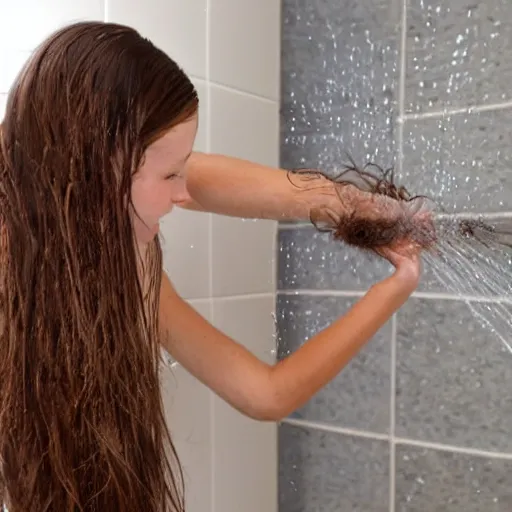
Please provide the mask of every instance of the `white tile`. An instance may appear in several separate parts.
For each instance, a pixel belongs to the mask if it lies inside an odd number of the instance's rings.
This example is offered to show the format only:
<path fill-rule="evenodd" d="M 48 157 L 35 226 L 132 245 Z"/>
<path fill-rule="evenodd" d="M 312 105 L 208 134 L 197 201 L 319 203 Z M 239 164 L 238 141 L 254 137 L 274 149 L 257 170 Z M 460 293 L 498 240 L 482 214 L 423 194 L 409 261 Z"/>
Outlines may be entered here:
<path fill-rule="evenodd" d="M 273 221 L 263 220 L 241 219 L 214 215 L 212 225 L 212 291 L 214 297 L 254 293 L 266 293 L 275 291 L 274 263 L 277 223 Z"/>
<path fill-rule="evenodd" d="M 211 510 L 212 494 L 211 476 L 212 468 L 211 404 L 212 394 L 209 390 L 182 367 L 175 364 L 172 368 L 164 365 L 162 376 L 162 392 L 167 422 L 184 471 L 186 494 L 187 511 L 194 512 L 207 512 Z M 212 318 L 211 299 L 189 301 L 190 305 L 210 322 Z"/>
<path fill-rule="evenodd" d="M 186 301 L 200 314 L 210 322 L 212 322 L 212 306 L 211 308 L 212 300 L 210 299 L 194 299 Z"/>
<path fill-rule="evenodd" d="M 25 0 L 23 1 L 8 1 L 2 2 L 2 12 L 0 18 L 0 47 L 16 50 L 32 50 L 54 31 L 69 23 L 86 20 L 104 20 L 104 0 Z"/>
<path fill-rule="evenodd" d="M 272 166 L 278 166 L 279 144 L 279 110 L 277 102 L 270 101 L 258 98 L 210 84 L 211 91 L 210 99 L 211 103 L 210 108 L 211 115 L 209 127 L 211 140 L 211 152 L 224 154 L 237 157 Z"/>
<path fill-rule="evenodd" d="M 208 121 L 207 123 L 208 105 L 207 83 L 201 79 L 193 78 L 192 81 L 197 90 L 199 98 L 199 122 L 198 129 L 194 146 L 194 151 L 207 152 L 207 146 L 208 142 L 207 137 Z"/>
<path fill-rule="evenodd" d="M 210 285 L 209 281 L 210 271 L 209 239 L 210 221 L 210 214 L 199 212 L 188 211 L 175 207 L 170 214 L 163 218 L 161 224 L 162 244 L 164 255 L 164 267 L 179 294 L 186 299 L 206 298 L 210 296 Z"/>
<path fill-rule="evenodd" d="M 179 366 L 171 369 L 164 367 L 162 378 L 162 389 L 166 418 L 184 473 L 186 495 L 187 511 L 194 512 L 203 512 L 211 510 L 212 494 L 212 467 L 211 404 L 212 394 L 208 389 L 184 369 Z"/>
<path fill-rule="evenodd" d="M 5 113 L 7 97 L 8 96 L 4 94 L 0 94 L 0 123 L 1 123 L 4 117 Z"/>
<path fill-rule="evenodd" d="M 275 309 L 275 294 L 270 293 L 263 296 L 253 297 L 219 298 L 213 298 L 213 322 L 216 327 L 240 343 L 262 360 L 270 364 L 275 362 L 276 330 L 274 317 Z"/>
<path fill-rule="evenodd" d="M 212 246 L 213 290 L 214 296 L 266 292 L 274 290 L 273 262 L 275 242 L 275 223 L 268 221 L 260 221 L 237 219 L 214 215 L 213 219 Z M 210 108 L 211 114 L 209 126 L 211 142 L 210 151 L 233 156 L 273 166 L 278 164 L 278 110 L 277 103 L 211 85 Z"/>
<path fill-rule="evenodd" d="M 210 21 L 210 76 L 212 81 L 220 83 L 272 99 L 277 100 L 279 93 L 280 38 L 281 30 L 280 16 L 281 2 L 276 0 L 213 0 L 211 4 Z"/>
<path fill-rule="evenodd" d="M 107 0 L 107 20 L 128 25 L 133 27 L 164 51 L 189 73 L 203 79 L 206 75 L 206 0 L 153 0 L 144 4 L 139 0 Z"/>
<path fill-rule="evenodd" d="M 214 509 L 219 511 L 270 512 L 277 512 L 277 433 L 275 424 L 255 421 L 244 416 L 214 395 L 213 431 L 214 435 Z M 274 323 L 272 316 L 274 309 L 274 295 L 261 298 L 249 298 L 230 300 L 214 299 L 214 322 L 216 326 L 243 344 L 257 356 L 269 362 L 274 360 L 271 350 L 274 345 L 273 337 Z"/>
<path fill-rule="evenodd" d="M 15 80 L 30 56 L 32 52 L 26 51 L 8 50 L 4 48 L 0 50 L 0 93 L 8 93 Z"/>
<path fill-rule="evenodd" d="M 278 462 L 276 424 L 255 421 L 243 416 L 218 398 L 214 396 L 214 459 L 213 463 L 214 489 L 214 510 L 225 511 L 264 512 L 277 512 L 277 460 Z"/>

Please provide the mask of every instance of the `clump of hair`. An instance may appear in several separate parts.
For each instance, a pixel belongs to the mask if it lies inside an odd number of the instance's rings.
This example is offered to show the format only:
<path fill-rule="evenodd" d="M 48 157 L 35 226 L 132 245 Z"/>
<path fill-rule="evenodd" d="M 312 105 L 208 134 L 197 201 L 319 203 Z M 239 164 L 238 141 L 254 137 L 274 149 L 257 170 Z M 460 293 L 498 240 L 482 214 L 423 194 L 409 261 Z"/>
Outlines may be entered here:
<path fill-rule="evenodd" d="M 495 219 L 486 219 L 482 217 L 470 218 L 446 214 L 442 217 L 435 218 L 434 210 L 439 210 L 442 214 L 442 208 L 425 195 L 413 195 L 402 185 L 398 186 L 395 182 L 393 168 L 384 169 L 371 161 L 360 168 L 348 154 L 349 164 L 342 164 L 342 170 L 333 176 L 316 169 L 297 169 L 288 171 L 288 180 L 297 187 L 305 187 L 309 183 L 322 179 L 331 182 L 342 206 L 343 214 L 324 208 L 310 210 L 310 221 L 319 231 L 331 233 L 333 238 L 364 250 L 374 251 L 381 248 L 395 246 L 405 241 L 415 244 L 424 250 L 434 250 L 441 237 L 449 242 L 460 237 L 478 242 L 489 248 L 498 246 L 512 248 L 512 219 L 506 217 Z M 364 193 L 356 196 L 347 194 L 347 186 Z M 351 197 L 355 200 L 350 208 L 346 207 Z M 376 215 L 375 211 L 386 212 L 386 215 Z M 319 188 L 326 188 L 323 183 Z M 299 184 L 293 179 L 298 178 Z"/>
<path fill-rule="evenodd" d="M 311 209 L 310 214 L 310 221 L 318 230 L 331 233 L 335 240 L 341 240 L 350 245 L 367 250 L 376 250 L 383 247 L 387 247 L 404 240 L 413 242 L 425 249 L 429 249 L 435 244 L 436 238 L 434 227 L 430 219 L 419 214 L 426 212 L 425 203 L 426 196 L 412 196 L 404 186 L 397 186 L 394 181 L 394 168 L 384 169 L 373 163 L 368 163 L 362 168 L 358 167 L 349 155 L 350 164 L 345 164 L 337 175 L 331 176 L 314 169 L 297 169 L 289 172 L 288 178 L 294 185 L 293 176 L 299 176 L 303 184 L 321 178 L 326 179 L 334 184 L 334 189 L 343 205 L 343 215 L 328 209 Z M 365 193 L 358 195 L 352 207 L 347 207 L 347 186 Z M 380 216 L 375 215 L 375 211 L 386 211 L 390 215 Z M 377 172 L 370 172 L 371 168 Z"/>
<path fill-rule="evenodd" d="M 31 57 L 10 93 L 0 135 L 0 383 L 0 501 L 12 512 L 104 512 L 108 511 L 159 512 L 184 510 L 183 485 L 179 463 L 165 420 L 159 382 L 160 361 L 158 300 L 163 256 L 157 239 L 149 248 L 147 259 L 141 262 L 132 227 L 131 183 L 149 143 L 197 111 L 197 92 L 180 67 L 130 27 L 98 22 L 85 22 L 65 27 L 51 36 Z M 142 267 L 147 288 L 143 289 L 138 271 Z"/>

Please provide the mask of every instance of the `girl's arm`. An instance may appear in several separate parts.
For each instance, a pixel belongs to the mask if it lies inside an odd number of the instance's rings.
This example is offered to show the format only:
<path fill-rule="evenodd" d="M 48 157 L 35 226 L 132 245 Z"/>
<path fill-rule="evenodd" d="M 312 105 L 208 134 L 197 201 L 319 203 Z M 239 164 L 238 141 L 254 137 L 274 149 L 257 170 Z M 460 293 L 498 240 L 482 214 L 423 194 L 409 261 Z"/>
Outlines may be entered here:
<path fill-rule="evenodd" d="M 187 162 L 186 179 L 190 200 L 180 204 L 179 207 L 237 217 L 282 220 L 309 220 L 310 208 L 319 208 L 323 213 L 327 207 L 335 212 L 342 213 L 357 199 L 354 187 L 338 189 L 345 202 L 341 202 L 332 182 L 322 177 L 302 176 L 294 175 L 291 183 L 285 170 L 270 167 L 231 157 L 213 154 L 193 153 Z M 329 221 L 326 215 L 322 220 Z"/>
<path fill-rule="evenodd" d="M 185 172 L 188 198 L 178 205 L 184 208 L 210 212 L 234 217 L 284 220 L 312 220 L 316 226 L 341 227 L 340 236 L 355 245 L 396 247 L 404 242 L 416 242 L 426 249 L 436 240 L 428 205 L 419 197 L 411 201 L 399 200 L 382 193 L 371 193 L 372 186 L 354 172 L 344 176 L 345 183 L 334 183 L 319 172 L 309 173 L 290 173 L 282 169 L 274 168 L 227 156 L 193 153 L 189 159 Z M 357 227 L 354 233 L 346 230 L 351 223 Z M 375 186 L 379 180 L 375 179 Z"/>
<path fill-rule="evenodd" d="M 273 366 L 265 364 L 241 345 L 215 328 L 178 296 L 164 273 L 160 300 L 160 320 L 163 346 L 179 363 L 222 398 L 245 415 L 262 420 L 279 420 L 300 407 L 340 372 L 343 368 L 404 303 L 417 285 L 419 270 L 418 258 L 400 258 L 395 255 L 396 271 L 393 275 L 371 287 L 365 296 L 358 301 L 346 314 L 311 339 L 295 352 Z"/>

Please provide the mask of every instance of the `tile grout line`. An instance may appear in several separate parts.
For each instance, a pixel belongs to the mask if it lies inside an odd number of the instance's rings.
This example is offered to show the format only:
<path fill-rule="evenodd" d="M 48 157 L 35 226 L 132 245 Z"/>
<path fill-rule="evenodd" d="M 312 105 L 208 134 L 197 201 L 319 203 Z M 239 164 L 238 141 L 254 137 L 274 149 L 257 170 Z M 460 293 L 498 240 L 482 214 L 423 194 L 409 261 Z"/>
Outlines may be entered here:
<path fill-rule="evenodd" d="M 396 437 L 395 441 L 397 445 L 409 446 L 433 450 L 459 454 L 480 457 L 484 457 L 492 459 L 507 460 L 512 460 L 512 453 L 508 452 L 495 452 L 486 450 L 469 448 L 460 446 L 449 445 L 445 445 L 441 443 L 437 443 L 425 441 L 413 440 L 415 439 Z"/>
<path fill-rule="evenodd" d="M 505 211 L 503 212 L 483 212 L 479 213 L 477 212 L 464 212 L 444 213 L 439 213 L 434 216 L 434 220 L 451 219 L 496 219 L 507 218 L 512 216 L 512 211 Z"/>
<path fill-rule="evenodd" d="M 241 300 L 248 299 L 246 300 L 274 297 L 278 291 L 267 291 L 269 292 L 253 293 L 246 293 L 231 295 L 224 295 L 205 297 L 195 297 L 189 298 L 185 297 L 184 299 L 186 302 L 195 303 L 206 302 L 210 300 L 224 301 L 237 300 Z"/>
<path fill-rule="evenodd" d="M 298 427 L 306 428 L 319 431 L 345 435 L 374 440 L 389 441 L 389 434 L 381 434 L 354 429 L 339 427 L 322 423 L 318 423 L 313 421 L 291 418 L 282 419 L 280 423 Z"/>
<path fill-rule="evenodd" d="M 278 229 L 279 231 L 284 230 L 289 230 L 298 228 L 313 227 L 311 223 L 302 221 L 299 221 L 295 223 L 279 223 L 278 225 Z"/>
<path fill-rule="evenodd" d="M 448 453 L 452 453 L 503 460 L 512 460 L 512 452 L 496 452 L 445 444 L 394 436 L 394 441 L 395 445 L 407 446 L 433 450 Z M 377 441 L 390 441 L 390 435 L 342 427 L 306 420 L 291 418 L 286 418 L 280 421 L 280 425 L 288 425 L 316 431 L 336 434 Z"/>
<path fill-rule="evenodd" d="M 395 313 L 392 318 L 391 327 L 391 333 L 390 382 L 390 417 L 389 446 L 390 450 L 389 457 L 390 457 L 389 464 L 390 473 L 389 474 L 389 504 L 390 512 L 395 512 L 396 476 L 396 448 L 395 429 L 396 419 L 395 415 L 396 409 L 396 372 L 397 322 L 397 313 Z"/>
<path fill-rule="evenodd" d="M 429 119 L 444 118 L 455 115 L 464 114 L 480 113 L 504 110 L 512 108 L 512 101 L 504 101 L 506 102 L 483 105 L 478 105 L 467 107 L 462 107 L 449 109 L 449 108 L 439 111 L 405 114 L 399 116 L 398 121 L 401 124 L 407 121 L 411 121 Z"/>
<path fill-rule="evenodd" d="M 211 154 L 211 106 L 210 63 L 211 11 L 211 0 L 206 0 L 206 4 L 205 51 L 205 62 L 206 68 L 205 73 L 206 95 L 206 152 Z M 211 495 L 210 512 L 215 512 L 216 506 L 215 477 L 216 448 L 215 443 L 215 398 L 213 392 L 209 390 L 210 443 L 211 473 L 209 477 L 211 489 Z M 211 322 L 214 323 L 214 319 L 213 282 L 213 214 L 210 212 L 208 220 L 208 232 L 209 272 L 208 278 L 209 300 L 209 309 Z"/>
<path fill-rule="evenodd" d="M 396 343 L 397 321 L 397 315 L 396 311 L 392 318 L 391 324 L 390 385 L 390 396 L 389 411 L 390 415 L 389 436 L 389 512 L 395 512 L 396 476 L 395 410 L 396 396 Z M 406 54 L 407 18 L 407 0 L 402 0 L 402 8 L 400 25 L 400 64 L 399 87 L 399 99 L 398 104 L 399 114 L 398 119 L 403 118 L 405 107 Z M 403 164 L 403 148 L 404 126 L 404 122 L 397 122 L 397 134 L 398 156 L 397 169 L 399 176 L 402 172 Z"/>
<path fill-rule="evenodd" d="M 278 237 L 278 226 L 276 222 L 274 228 L 274 232 L 272 246 L 272 295 L 273 299 L 272 306 L 272 314 L 273 318 L 272 333 L 273 340 L 272 344 L 273 356 L 273 364 L 278 363 L 279 343 L 279 333 L 277 317 L 278 313 L 278 299 L 279 277 L 278 246 L 279 242 Z M 279 460 L 279 454 L 277 453 L 278 462 Z"/>
<path fill-rule="evenodd" d="M 361 297 L 367 293 L 366 291 L 355 291 L 333 290 L 322 290 L 306 289 L 300 288 L 302 289 L 278 289 L 277 292 L 278 295 L 292 296 L 334 296 L 352 298 L 357 297 Z"/>
<path fill-rule="evenodd" d="M 255 99 L 274 104 L 279 103 L 279 99 L 275 99 L 265 96 L 260 95 L 255 93 L 232 86 L 211 80 L 208 75 L 203 78 L 194 74 L 189 74 L 188 76 L 193 79 L 202 81 L 214 86 L 225 91 L 232 92 Z"/>
<path fill-rule="evenodd" d="M 411 296 L 412 298 L 434 300 L 440 300 L 466 302 L 472 302 L 496 304 L 502 303 L 511 304 L 511 298 L 507 296 L 500 296 L 492 297 L 465 295 L 457 295 L 448 293 L 436 292 L 423 292 L 414 292 Z M 329 289 L 278 289 L 277 294 L 285 296 L 339 297 L 352 298 L 358 298 L 363 296 L 368 292 L 365 290 L 357 290 L 349 291 Z"/>

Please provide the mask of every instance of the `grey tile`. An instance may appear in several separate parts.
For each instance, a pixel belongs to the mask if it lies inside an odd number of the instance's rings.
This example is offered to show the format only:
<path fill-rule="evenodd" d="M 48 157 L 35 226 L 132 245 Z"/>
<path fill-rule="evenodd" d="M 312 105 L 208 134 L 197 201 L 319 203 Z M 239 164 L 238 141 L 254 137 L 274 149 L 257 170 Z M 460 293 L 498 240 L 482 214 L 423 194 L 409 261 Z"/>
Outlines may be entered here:
<path fill-rule="evenodd" d="M 347 154 L 351 156 L 359 164 L 370 162 L 376 163 L 382 167 L 387 168 L 395 165 L 395 130 L 394 123 L 391 117 L 378 113 L 367 113 L 359 111 L 350 111 L 340 119 L 344 126 L 324 133 L 304 134 L 298 135 L 289 132 L 282 120 L 282 127 L 280 149 L 280 166 L 285 169 L 309 168 L 320 169 L 328 175 L 335 175 L 349 162 Z"/>
<path fill-rule="evenodd" d="M 391 326 L 389 322 L 378 332 L 349 364 L 326 386 L 322 389 L 301 408 L 293 413 L 292 417 L 343 427 L 383 433 L 389 432 L 390 390 L 390 376 L 391 358 L 390 354 Z M 277 307 L 278 357 L 282 358 L 298 349 L 302 344 L 346 312 L 355 303 L 355 299 L 332 297 L 278 295 Z"/>
<path fill-rule="evenodd" d="M 365 291 L 372 285 L 390 275 L 394 268 L 384 259 L 332 240 L 328 234 L 318 232 L 315 228 L 302 226 L 293 228 L 289 227 L 279 229 L 278 276 L 278 289 L 283 290 L 306 289 L 322 290 Z M 445 253 L 434 258 L 430 257 L 425 262 L 422 277 L 418 291 L 447 292 L 453 291 L 447 276 L 454 277 L 458 268 L 462 272 L 465 267 L 455 264 Z M 461 292 L 469 287 L 462 287 Z M 480 256 L 478 260 L 485 261 Z"/>
<path fill-rule="evenodd" d="M 279 429 L 279 452 L 280 456 L 279 481 L 279 512 L 389 512 L 389 450 L 387 442 L 358 438 L 353 438 L 337 434 L 299 428 L 283 424 Z"/>
<path fill-rule="evenodd" d="M 512 452 L 512 437 L 509 432 L 512 421 L 512 396 L 508 390 L 507 383 L 512 381 L 512 356 L 489 327 L 485 327 L 464 302 L 455 301 L 418 299 L 412 298 L 397 314 L 397 363 L 396 436 L 480 449 Z M 502 309 L 497 305 L 492 305 L 488 311 L 485 305 L 476 305 L 478 314 L 485 315 L 506 338 L 510 338 L 510 320 L 512 313 L 511 308 Z M 502 320 L 498 316 L 500 310 L 503 314 Z"/>
<path fill-rule="evenodd" d="M 510 129 L 512 110 L 497 111 L 455 115 L 444 119 L 428 119 L 406 122 L 404 129 L 404 172 L 400 177 L 400 181 L 415 194 L 423 194 L 429 196 L 448 212 L 493 212 L 512 211 L 512 133 Z"/>
<path fill-rule="evenodd" d="M 339 2 L 296 0 L 285 0 L 283 4 L 281 54 L 281 165 L 286 168 L 299 167 L 321 167 L 329 170 L 339 165 L 347 150 L 358 159 L 377 159 L 386 165 L 393 152 L 393 130 L 397 93 L 397 39 L 400 1 L 394 0 L 343 0 Z"/>
<path fill-rule="evenodd" d="M 511 483 L 512 461 L 488 458 L 463 454 L 438 451 L 401 445 L 396 446 L 396 512 L 509 512 L 512 508 L 512 488 Z"/>
<path fill-rule="evenodd" d="M 439 229 L 439 238 L 436 255 L 430 254 L 425 255 L 424 271 L 419 289 L 423 291 L 438 292 L 474 297 L 484 297 L 491 298 L 512 296 L 512 281 L 503 277 L 512 274 L 512 249 L 499 243 L 500 236 L 499 232 L 512 232 L 512 219 L 503 217 L 502 222 L 496 219 L 484 219 L 490 226 L 495 227 L 499 230 L 484 242 L 474 237 L 465 237 L 451 233 L 447 230 Z"/>
<path fill-rule="evenodd" d="M 313 227 L 283 228 L 279 232 L 278 274 L 278 289 L 296 289 L 300 288 L 321 289 L 330 289 L 354 291 L 363 291 L 377 281 L 389 275 L 392 268 L 390 264 L 385 260 L 353 248 L 339 242 L 331 240 L 328 234 L 320 233 Z"/>
<path fill-rule="evenodd" d="M 448 2 L 428 0 L 408 0 L 407 22 L 406 109 L 411 112 L 422 112 L 463 106 L 499 103 L 512 98 L 510 83 L 512 79 L 512 66 L 509 56 L 512 39 L 512 5 L 509 0 L 459 0 Z"/>

